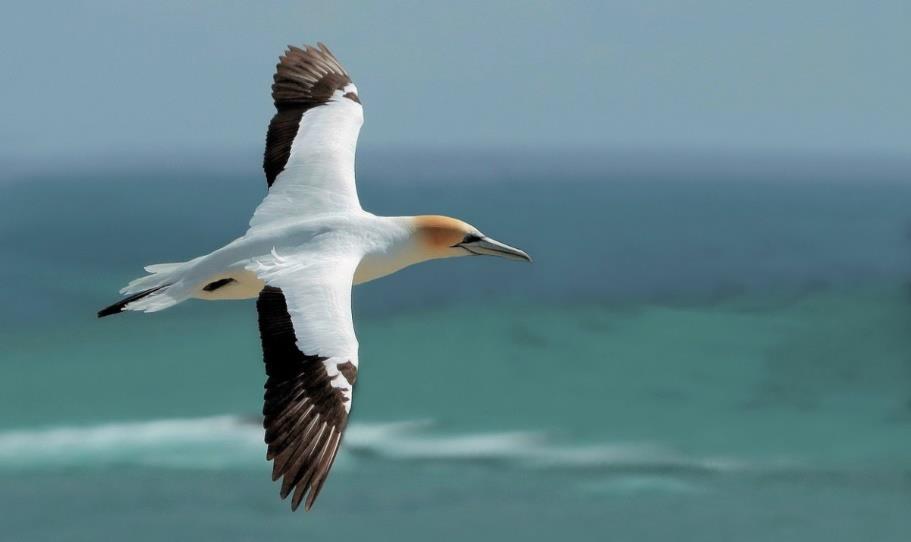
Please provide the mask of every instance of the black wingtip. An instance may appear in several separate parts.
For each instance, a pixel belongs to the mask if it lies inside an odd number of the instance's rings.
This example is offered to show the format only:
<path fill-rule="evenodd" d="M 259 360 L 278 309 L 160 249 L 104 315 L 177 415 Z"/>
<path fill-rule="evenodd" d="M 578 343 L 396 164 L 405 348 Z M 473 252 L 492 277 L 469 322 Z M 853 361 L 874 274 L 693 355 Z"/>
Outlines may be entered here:
<path fill-rule="evenodd" d="M 118 303 L 105 308 L 97 312 L 97 317 L 101 318 L 122 312 L 122 306 Z"/>

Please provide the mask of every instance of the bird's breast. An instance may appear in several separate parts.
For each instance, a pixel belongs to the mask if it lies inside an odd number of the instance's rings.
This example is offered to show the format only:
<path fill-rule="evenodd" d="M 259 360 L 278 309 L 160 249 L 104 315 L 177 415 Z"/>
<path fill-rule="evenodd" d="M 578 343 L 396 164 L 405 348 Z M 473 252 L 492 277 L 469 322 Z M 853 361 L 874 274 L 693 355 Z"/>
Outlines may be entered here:
<path fill-rule="evenodd" d="M 396 272 L 408 266 L 421 261 L 421 257 L 412 250 L 404 249 L 388 252 L 370 253 L 364 256 L 356 270 L 354 276 L 353 284 L 359 284 L 371 281 Z"/>

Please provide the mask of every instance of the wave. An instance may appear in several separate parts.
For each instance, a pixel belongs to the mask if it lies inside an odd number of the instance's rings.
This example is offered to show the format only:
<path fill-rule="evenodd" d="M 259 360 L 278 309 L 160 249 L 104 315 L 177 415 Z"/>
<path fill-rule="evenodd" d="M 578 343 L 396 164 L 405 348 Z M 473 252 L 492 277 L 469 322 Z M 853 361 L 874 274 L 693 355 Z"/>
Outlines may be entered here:
<path fill-rule="evenodd" d="M 570 445 L 554 442 L 545 432 L 523 431 L 479 433 L 439 434 L 431 421 L 406 421 L 387 423 L 355 423 L 348 428 L 338 468 L 344 469 L 359 461 L 374 460 L 463 464 L 495 463 L 499 466 L 526 469 L 593 469 L 637 473 L 722 473 L 756 468 L 755 464 L 724 457 L 690 457 L 663 446 L 647 443 L 622 443 L 583 445 Z M 0 431 L 0 470 L 47 469 L 66 467 L 95 467 L 117 464 L 178 468 L 217 469 L 260 468 L 264 459 L 263 431 L 257 419 L 226 415 L 200 418 L 154 420 L 28 430 Z"/>

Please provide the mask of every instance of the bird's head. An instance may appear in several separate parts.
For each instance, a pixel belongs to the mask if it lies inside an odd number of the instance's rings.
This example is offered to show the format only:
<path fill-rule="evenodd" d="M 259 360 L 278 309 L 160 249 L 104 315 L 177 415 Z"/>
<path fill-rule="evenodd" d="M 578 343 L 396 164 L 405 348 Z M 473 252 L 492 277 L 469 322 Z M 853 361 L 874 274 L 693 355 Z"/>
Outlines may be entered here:
<path fill-rule="evenodd" d="M 463 221 L 449 217 L 433 215 L 424 215 L 415 218 L 417 226 L 417 235 L 422 248 L 432 259 L 462 256 L 485 255 L 502 257 L 507 259 L 531 262 L 531 258 L 523 251 L 495 240 L 481 233 L 477 228 Z"/>

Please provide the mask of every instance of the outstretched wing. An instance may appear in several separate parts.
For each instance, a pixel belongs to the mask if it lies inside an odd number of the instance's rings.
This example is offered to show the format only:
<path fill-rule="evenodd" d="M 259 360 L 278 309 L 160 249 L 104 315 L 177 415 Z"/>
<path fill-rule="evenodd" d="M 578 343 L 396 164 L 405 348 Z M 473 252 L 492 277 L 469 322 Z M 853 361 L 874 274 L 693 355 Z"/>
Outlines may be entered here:
<path fill-rule="evenodd" d="M 306 495 L 305 508 L 311 507 L 328 475 L 337 453 L 350 411 L 353 389 L 357 374 L 357 344 L 350 311 L 350 291 L 357 258 L 346 258 L 332 263 L 298 264 L 299 258 L 284 259 L 273 253 L 273 259 L 260 267 L 258 273 L 267 283 L 256 302 L 266 373 L 264 416 L 265 440 L 268 446 L 267 459 L 273 461 L 272 480 L 282 478 L 281 497 L 285 498 L 293 492 L 292 509 L 296 510 Z"/>
<path fill-rule="evenodd" d="M 302 49 L 291 46 L 280 59 L 274 78 L 272 96 L 277 111 L 269 125 L 263 165 L 270 192 L 251 218 L 251 226 L 301 214 L 360 209 L 355 183 L 354 162 L 357 139 L 363 120 L 363 110 L 355 86 L 347 73 L 324 44 L 317 47 L 306 46 Z"/>

